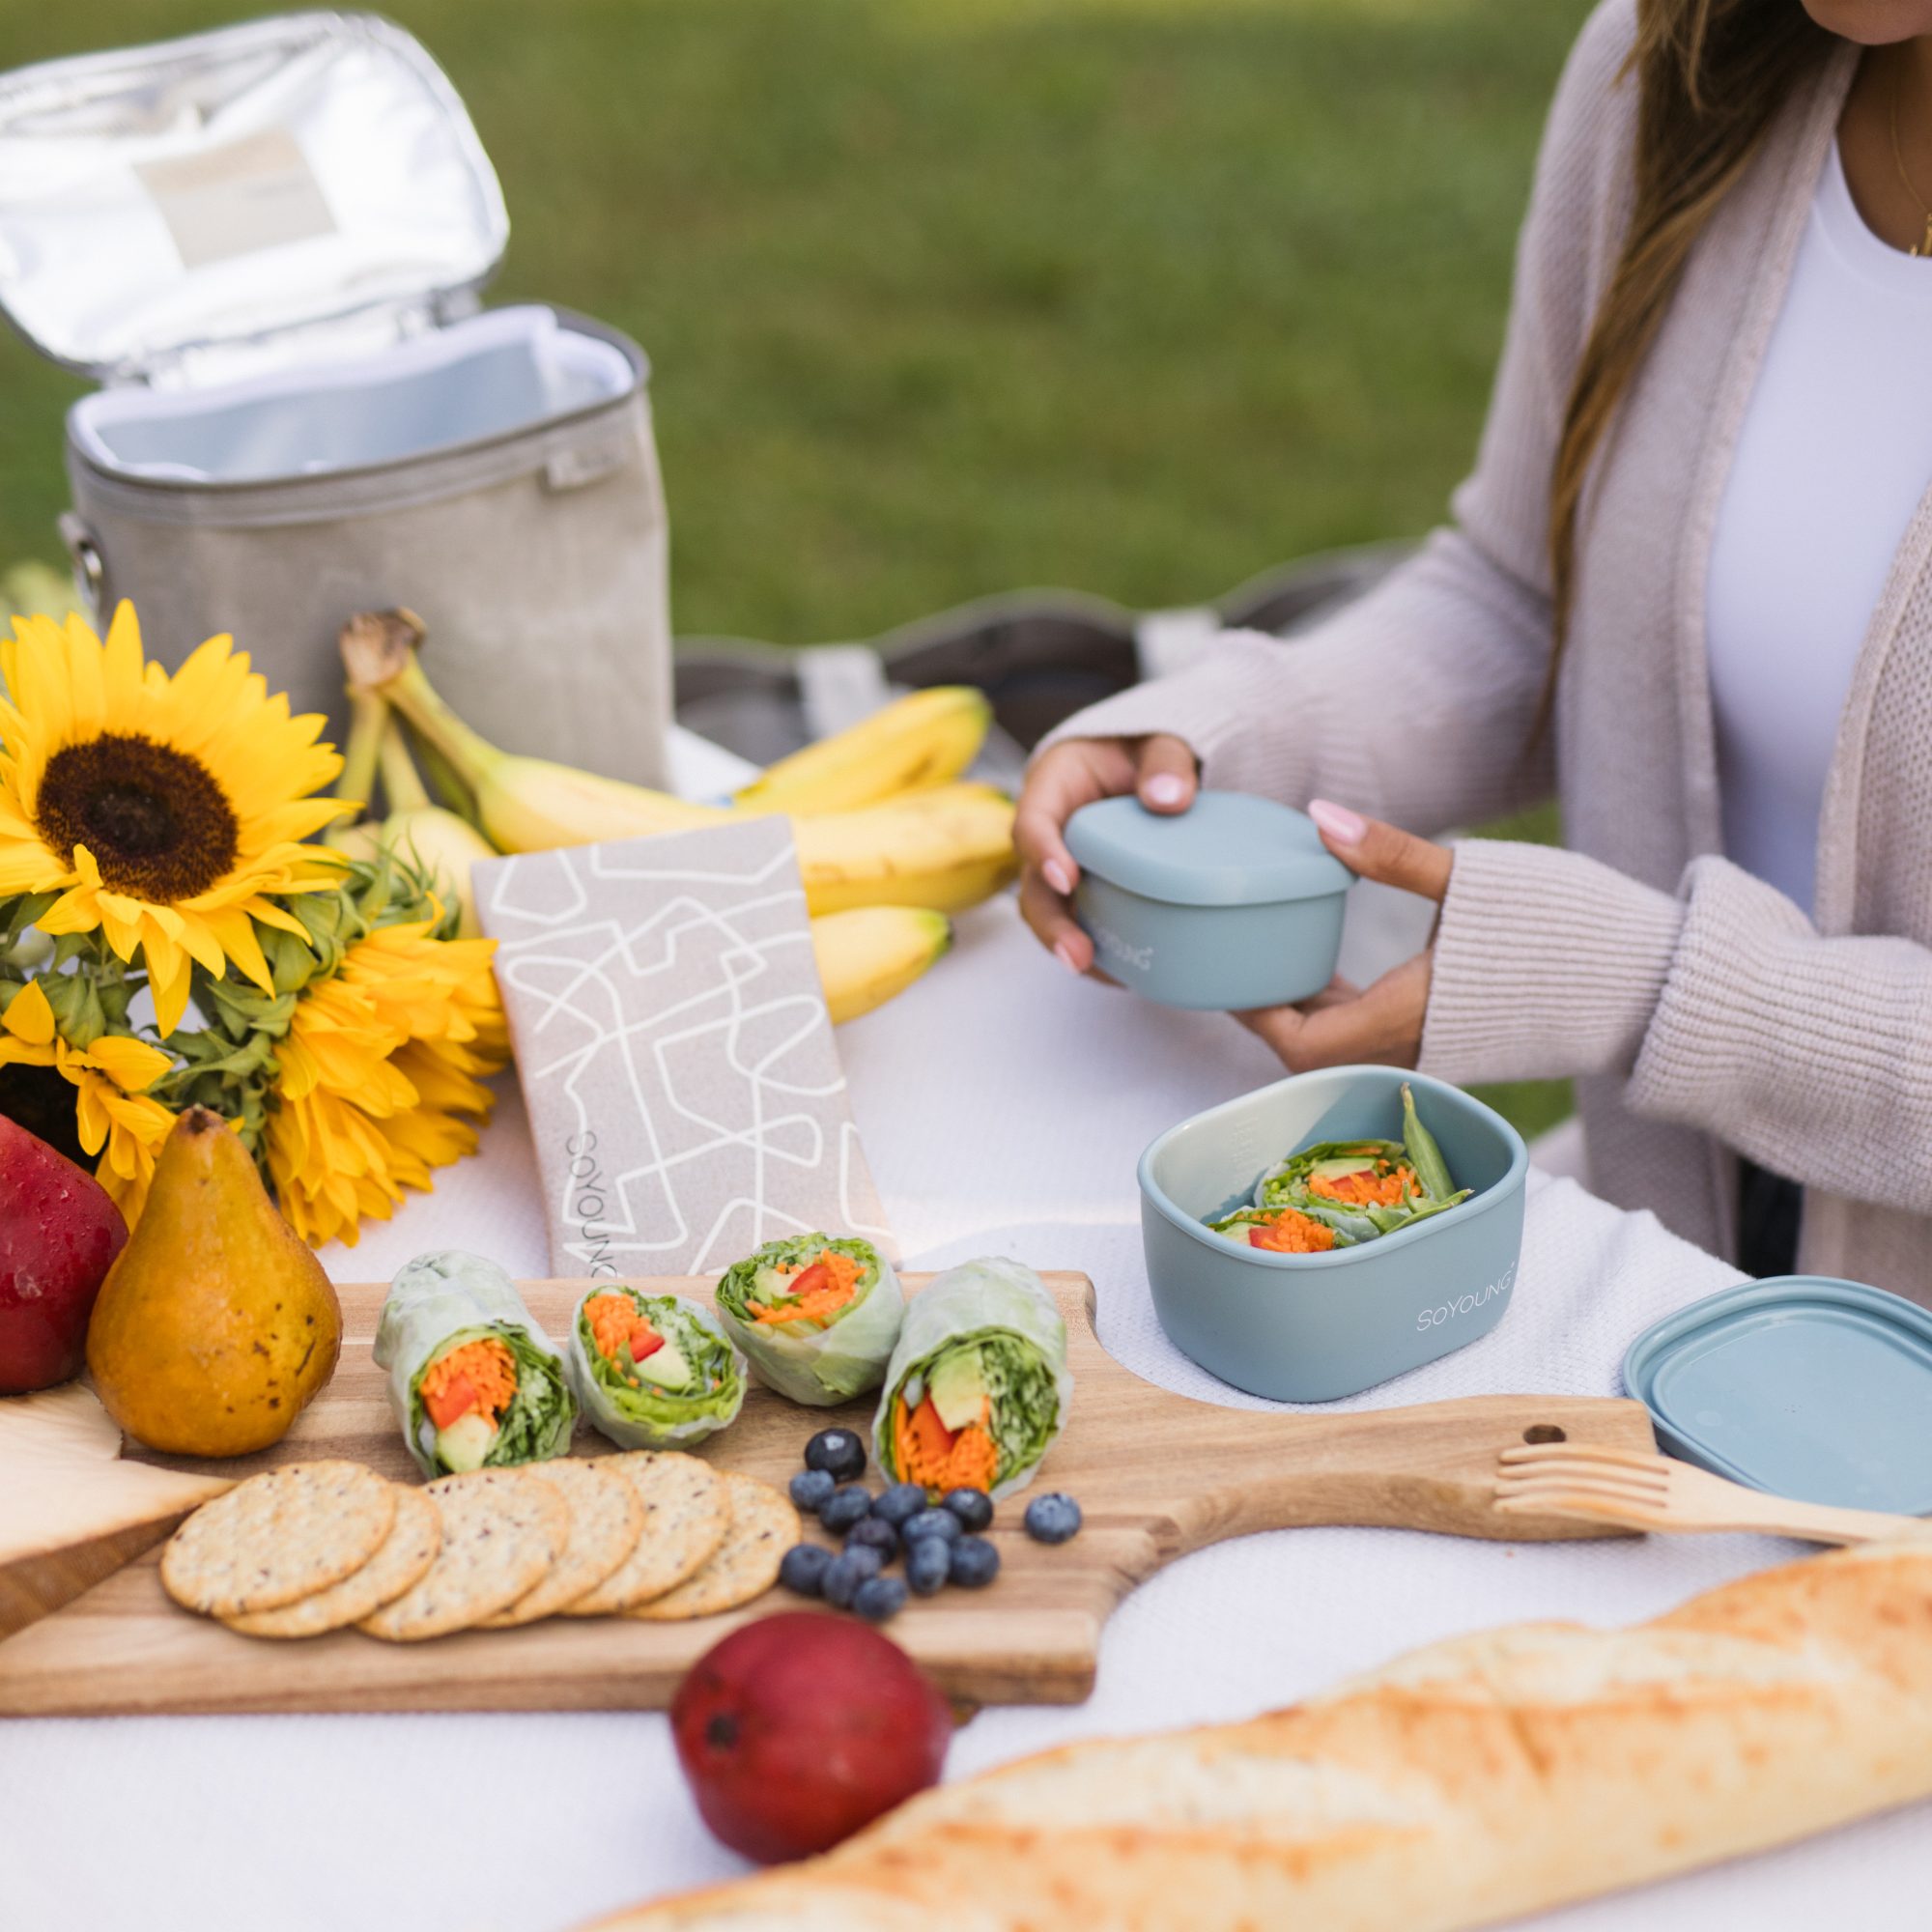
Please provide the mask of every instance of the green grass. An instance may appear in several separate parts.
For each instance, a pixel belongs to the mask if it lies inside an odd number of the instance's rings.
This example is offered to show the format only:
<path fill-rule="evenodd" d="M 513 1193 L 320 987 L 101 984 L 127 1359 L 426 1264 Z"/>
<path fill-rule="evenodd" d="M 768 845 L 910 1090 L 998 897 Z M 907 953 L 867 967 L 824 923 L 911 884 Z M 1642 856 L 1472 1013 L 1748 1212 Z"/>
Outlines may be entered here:
<path fill-rule="evenodd" d="M 515 232 L 493 299 L 554 299 L 617 324 L 648 348 L 674 536 L 676 628 L 800 641 L 866 635 L 973 595 L 1028 583 L 1072 584 L 1140 607 L 1199 601 L 1308 550 L 1424 530 L 1470 460 L 1500 337 L 1511 257 L 1543 111 L 1583 0 L 395 0 L 384 9 L 424 39 L 466 98 L 500 174 Z M 50 522 L 65 500 L 58 422 L 80 385 L 9 340 L 0 351 L 0 557 L 58 554 Z M 85 10 L 0 9 L 0 64 L 172 35 L 259 10 L 177 0 L 93 0 Z"/>
<path fill-rule="evenodd" d="M 676 629 L 800 642 L 868 635 L 968 597 L 1030 583 L 1069 584 L 1140 608 L 1198 602 L 1297 554 L 1426 530 L 1471 459 L 1500 341 L 1513 247 L 1547 102 L 1585 0 L 384 0 L 452 75 L 499 171 L 515 232 L 493 299 L 546 298 L 617 324 L 647 347 L 671 516 Z M 62 412 L 83 386 L 8 339 L 0 342 L 0 559 L 58 556 Z M 93 0 L 86 9 L 0 9 L 0 65 L 171 36 L 259 11 L 255 1 Z"/>

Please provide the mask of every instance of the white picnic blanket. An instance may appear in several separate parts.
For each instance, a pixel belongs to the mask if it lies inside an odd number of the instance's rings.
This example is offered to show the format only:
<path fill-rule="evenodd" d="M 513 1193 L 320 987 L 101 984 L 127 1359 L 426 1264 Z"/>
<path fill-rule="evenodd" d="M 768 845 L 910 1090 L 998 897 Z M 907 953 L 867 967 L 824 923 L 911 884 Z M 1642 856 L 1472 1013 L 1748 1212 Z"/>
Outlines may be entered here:
<path fill-rule="evenodd" d="M 634 1899 L 722 1878 L 744 1868 L 702 1830 L 679 1778 L 662 1717 L 614 1714 L 38 1720 L 0 1724 L 0 1926 L 188 1932 L 557 1932 Z M 1101 1340 L 1121 1361 L 1171 1390 L 1237 1407 L 1271 1406 L 1219 1384 L 1170 1347 L 1152 1316 L 1141 1259 L 1134 1166 L 1147 1142 L 1182 1117 L 1279 1074 L 1267 1052 L 1225 1019 L 1167 1011 L 1069 977 L 1027 938 L 1006 898 L 962 919 L 958 948 L 908 995 L 838 1034 L 860 1128 L 893 1224 L 914 1267 L 1004 1251 L 1039 1267 L 1082 1268 L 1096 1282 Z M 1391 1531 L 1324 1528 L 1253 1536 L 1184 1558 L 1131 1596 L 1107 1626 L 1095 1693 L 1084 1707 L 986 1710 L 955 1736 L 952 1776 L 1067 1741 L 1245 1718 L 1422 1644 L 1484 1626 L 1553 1617 L 1607 1625 L 1641 1620 L 1733 1576 L 1787 1559 L 1797 1547 L 1755 1536 L 1505 1546 Z M 1642 1215 L 1615 1211 L 1570 1181 L 1532 1173 L 1523 1264 L 1509 1316 L 1483 1341 L 1354 1401 L 1367 1407 L 1505 1390 L 1615 1394 L 1626 1342 L 1657 1317 L 1739 1278 Z M 1856 1924 L 1864 1932 L 1919 1932 L 1932 1907 L 1932 1806 L 1918 1806 L 1794 1848 L 1539 1919 L 1549 1932 L 1701 1932 Z M 482 1154 L 440 1178 L 436 1193 L 326 1260 L 336 1279 L 383 1279 L 424 1248 L 460 1245 L 494 1254 L 519 1276 L 549 1271 L 528 1134 L 508 1078 Z"/>

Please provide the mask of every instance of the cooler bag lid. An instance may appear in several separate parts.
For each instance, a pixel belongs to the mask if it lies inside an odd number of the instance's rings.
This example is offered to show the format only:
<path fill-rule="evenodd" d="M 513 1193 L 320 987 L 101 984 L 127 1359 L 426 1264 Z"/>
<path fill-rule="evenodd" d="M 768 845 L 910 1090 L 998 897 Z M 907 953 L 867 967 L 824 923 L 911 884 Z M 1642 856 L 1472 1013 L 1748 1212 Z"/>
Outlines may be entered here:
<path fill-rule="evenodd" d="M 307 11 L 160 43 L 43 63 L 0 75 L 0 309 L 50 359 L 106 382 L 195 386 L 292 361 L 372 350 L 469 310 L 503 254 L 509 226 L 498 185 L 459 96 L 417 41 L 372 14 Z"/>

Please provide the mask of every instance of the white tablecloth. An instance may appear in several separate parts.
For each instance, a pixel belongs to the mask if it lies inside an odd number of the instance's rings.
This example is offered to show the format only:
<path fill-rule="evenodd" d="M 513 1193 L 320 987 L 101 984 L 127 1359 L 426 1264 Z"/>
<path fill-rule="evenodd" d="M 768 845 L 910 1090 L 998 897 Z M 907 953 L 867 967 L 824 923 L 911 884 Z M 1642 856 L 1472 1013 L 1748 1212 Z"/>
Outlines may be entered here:
<path fill-rule="evenodd" d="M 724 1877 L 744 1867 L 707 1836 L 686 1796 L 660 1716 L 613 1714 L 35 1720 L 0 1725 L 0 1927 L 222 1932 L 555 1932 L 633 1899 Z M 1170 1348 L 1152 1316 L 1140 1255 L 1134 1164 L 1149 1139 L 1185 1115 L 1274 1077 L 1272 1058 L 1226 1020 L 1166 1011 L 1068 977 L 1025 936 L 1006 899 L 963 919 L 957 950 L 910 994 L 839 1033 L 860 1128 L 895 1227 L 914 1266 L 1006 1251 L 1037 1266 L 1085 1269 L 1098 1286 L 1101 1339 L 1118 1358 L 1169 1389 L 1232 1406 L 1270 1406 L 1217 1383 Z M 954 1738 L 952 1776 L 1069 1740 L 1246 1718 L 1423 1643 L 1492 1624 L 1549 1618 L 1611 1625 L 1643 1619 L 1724 1579 L 1796 1555 L 1796 1546 L 1746 1536 L 1511 1547 L 1390 1531 L 1327 1529 L 1253 1536 L 1183 1559 L 1131 1596 L 1107 1626 L 1095 1693 L 1084 1707 L 986 1710 Z M 1738 1278 L 1640 1214 L 1619 1214 L 1569 1181 L 1533 1174 L 1520 1281 L 1508 1318 L 1482 1342 L 1356 1401 L 1373 1407 L 1495 1390 L 1620 1394 L 1616 1367 L 1628 1339 L 1656 1317 Z M 1538 1920 L 1562 1932 L 1852 1926 L 1918 1932 L 1932 1919 L 1932 1807 L 1918 1806 L 1790 1849 Z M 480 1156 L 444 1173 L 434 1194 L 325 1259 L 336 1279 L 382 1279 L 422 1249 L 460 1244 L 496 1255 L 519 1276 L 549 1272 L 528 1134 L 510 1080 Z"/>

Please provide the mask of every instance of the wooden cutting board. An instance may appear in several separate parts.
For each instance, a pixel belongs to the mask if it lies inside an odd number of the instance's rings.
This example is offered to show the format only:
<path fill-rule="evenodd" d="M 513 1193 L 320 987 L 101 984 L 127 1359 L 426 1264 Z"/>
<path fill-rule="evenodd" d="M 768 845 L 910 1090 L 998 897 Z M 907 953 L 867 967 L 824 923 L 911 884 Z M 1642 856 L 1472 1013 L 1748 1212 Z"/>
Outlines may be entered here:
<path fill-rule="evenodd" d="M 1075 1392 L 1070 1419 L 1031 1491 L 1000 1506 L 992 1533 L 1004 1564 L 993 1586 L 913 1601 L 888 1629 L 958 1703 L 1080 1702 L 1092 1690 L 1103 1620 L 1134 1585 L 1183 1553 L 1241 1533 L 1310 1524 L 1384 1525 L 1519 1542 L 1605 1534 L 1569 1521 L 1496 1515 L 1492 1503 L 1498 1452 L 1524 1440 L 1573 1439 L 1640 1450 L 1655 1448 L 1647 1410 L 1634 1401 L 1524 1395 L 1478 1398 L 1380 1411 L 1281 1414 L 1209 1406 L 1158 1389 L 1114 1362 L 1094 1338 L 1092 1284 L 1077 1272 L 1044 1275 L 1067 1321 Z M 801 1602 L 781 1588 L 738 1611 L 681 1624 L 559 1618 L 512 1632 L 468 1633 L 413 1645 L 389 1645 L 350 1631 L 296 1642 L 250 1639 L 177 1608 L 161 1590 L 155 1548 L 60 1609 L 0 1642 L 0 1715 L 662 1709 L 691 1663 L 730 1628 Z M 350 1456 L 400 1480 L 420 1480 L 390 1419 L 370 1352 L 384 1284 L 341 1286 L 346 1340 L 337 1375 L 274 1451 L 221 1463 L 159 1457 L 128 1443 L 128 1454 L 164 1466 L 236 1477 L 283 1461 Z M 800 1469 L 805 1440 L 835 1421 L 869 1434 L 872 1402 L 810 1411 L 754 1385 L 735 1425 L 699 1450 L 712 1463 L 783 1485 Z M 1076 1495 L 1086 1515 L 1082 1533 L 1058 1548 L 1034 1545 L 1019 1526 L 1027 1495 L 1054 1488 Z M 582 1282 L 522 1283 L 531 1312 L 554 1338 L 565 1333 Z M 710 1300 L 710 1282 L 664 1277 L 638 1285 Z M 607 1453 L 605 1438 L 584 1431 L 575 1453 Z M 931 1277 L 905 1277 L 908 1293 Z"/>

